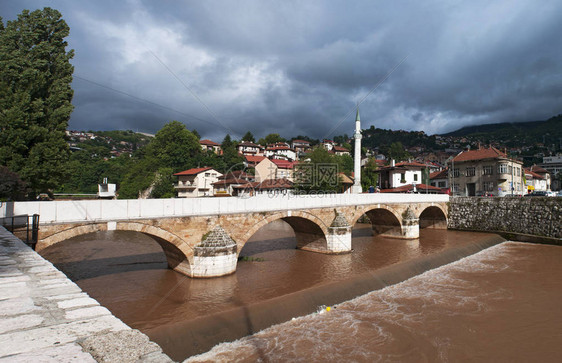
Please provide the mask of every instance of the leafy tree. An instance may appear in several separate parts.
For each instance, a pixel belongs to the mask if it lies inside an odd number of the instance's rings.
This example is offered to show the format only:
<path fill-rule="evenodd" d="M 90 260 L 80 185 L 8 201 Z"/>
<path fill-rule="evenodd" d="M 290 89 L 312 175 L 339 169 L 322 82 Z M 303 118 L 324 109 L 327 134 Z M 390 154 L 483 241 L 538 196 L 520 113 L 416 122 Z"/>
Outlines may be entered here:
<path fill-rule="evenodd" d="M 63 39 L 69 35 L 69 28 L 58 11 L 50 8 L 31 12 L 24 10 L 15 21 L 8 21 L 5 27 L 0 27 L 0 131 L 0 164 L 19 174 L 28 184 L 34 193 L 47 192 L 58 186 L 65 178 L 65 165 L 69 156 L 69 149 L 64 139 L 65 132 L 73 107 L 71 103 L 73 92 L 71 87 L 73 68 L 70 62 L 74 54 L 73 50 L 66 51 L 67 42 Z"/>
<path fill-rule="evenodd" d="M 192 132 L 197 138 L 199 141 L 201 138 L 201 137 L 197 130 L 195 129 L 193 129 Z"/>
<path fill-rule="evenodd" d="M 155 136 L 148 145 L 146 151 L 147 155 L 154 157 L 160 167 L 170 167 L 176 172 L 193 167 L 195 158 L 201 151 L 198 139 L 191 131 L 187 130 L 183 123 L 176 121 L 171 121 L 158 131 Z"/>
<path fill-rule="evenodd" d="M 378 182 L 378 174 L 376 171 L 378 168 L 374 158 L 370 158 L 365 166 L 361 169 L 361 178 L 362 190 L 367 191 L 370 186 L 377 186 Z"/>
<path fill-rule="evenodd" d="M 242 141 L 245 141 L 255 143 L 255 138 L 251 132 L 249 131 L 242 137 Z"/>
<path fill-rule="evenodd" d="M 222 157 L 225 167 L 224 172 L 235 170 L 240 170 L 244 168 L 243 164 L 244 160 L 242 156 L 239 155 L 234 143 L 231 139 L 230 135 L 228 133 L 223 140 L 221 147 L 223 152 Z"/>
<path fill-rule="evenodd" d="M 343 159 L 339 160 L 335 155 L 329 153 L 323 146 L 314 148 L 314 150 L 305 156 L 304 161 L 297 165 L 295 171 L 295 182 L 294 186 L 296 191 L 302 193 L 307 193 L 330 192 L 332 193 L 341 191 L 342 183 L 338 173 L 341 172 L 340 165 L 347 163 Z"/>
<path fill-rule="evenodd" d="M 19 177 L 16 173 L 11 172 L 8 168 L 4 166 L 0 166 L 0 201 L 5 201 L 20 200 L 24 198 L 26 191 L 26 184 Z"/>
<path fill-rule="evenodd" d="M 175 191 L 173 186 L 175 180 L 173 174 L 173 170 L 170 168 L 160 168 L 155 177 L 154 185 L 150 195 L 153 198 L 169 198 L 174 197 Z"/>
<path fill-rule="evenodd" d="M 393 142 L 388 148 L 386 152 L 385 153 L 388 157 L 389 159 L 393 159 L 397 162 L 404 161 L 410 159 L 412 156 L 406 151 L 405 150 L 401 142 Z"/>
<path fill-rule="evenodd" d="M 277 133 L 270 133 L 272 134 L 268 134 L 265 138 L 259 138 L 261 139 L 257 142 L 260 144 L 264 146 L 268 145 L 269 144 L 273 144 L 277 142 L 283 142 L 286 140 Z"/>

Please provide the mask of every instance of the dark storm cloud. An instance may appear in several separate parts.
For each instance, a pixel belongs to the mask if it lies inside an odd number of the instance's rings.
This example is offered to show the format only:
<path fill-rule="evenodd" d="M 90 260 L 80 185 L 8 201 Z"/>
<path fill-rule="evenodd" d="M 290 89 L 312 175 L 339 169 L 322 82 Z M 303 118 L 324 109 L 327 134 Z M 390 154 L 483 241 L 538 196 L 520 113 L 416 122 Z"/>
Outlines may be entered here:
<path fill-rule="evenodd" d="M 384 128 L 446 132 L 469 124 L 511 121 L 541 120 L 562 112 L 562 24 L 559 20 L 562 4 L 555 1 L 443 2 L 297 1 L 201 1 L 185 2 L 137 1 L 115 2 L 103 0 L 95 2 L 56 1 L 3 1 L 0 6 L 4 20 L 12 19 L 24 8 L 32 9 L 50 6 L 59 9 L 71 28 L 70 46 L 75 49 L 75 109 L 69 127 L 75 129 L 130 129 L 154 133 L 167 121 L 177 119 L 206 137 L 220 140 L 227 132 L 239 137 L 249 130 L 259 137 L 275 131 L 287 137 L 302 134 L 319 138 L 353 132 L 353 106 L 372 91 L 360 106 L 364 129 L 374 124 Z"/>

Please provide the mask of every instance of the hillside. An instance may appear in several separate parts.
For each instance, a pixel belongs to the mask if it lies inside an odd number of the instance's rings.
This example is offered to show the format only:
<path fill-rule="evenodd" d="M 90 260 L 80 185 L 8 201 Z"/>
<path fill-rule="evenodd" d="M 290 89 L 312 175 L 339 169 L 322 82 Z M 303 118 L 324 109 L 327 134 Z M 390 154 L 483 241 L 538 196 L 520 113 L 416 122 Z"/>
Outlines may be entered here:
<path fill-rule="evenodd" d="M 559 144 L 562 137 L 562 115 L 558 115 L 545 121 L 541 121 L 513 123 L 503 123 L 469 126 L 460 129 L 440 136 L 465 137 L 475 139 L 485 143 L 492 141 L 496 141 L 504 143 L 508 146 L 513 146 L 509 144 L 521 143 L 528 145 L 541 143 L 545 145 Z"/>

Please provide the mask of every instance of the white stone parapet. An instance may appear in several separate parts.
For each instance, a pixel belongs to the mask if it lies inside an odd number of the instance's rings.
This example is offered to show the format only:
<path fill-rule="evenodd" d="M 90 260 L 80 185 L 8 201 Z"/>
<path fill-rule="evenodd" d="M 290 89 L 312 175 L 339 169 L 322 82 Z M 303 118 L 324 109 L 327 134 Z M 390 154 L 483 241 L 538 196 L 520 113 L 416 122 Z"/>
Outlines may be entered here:
<path fill-rule="evenodd" d="M 106 222 L 147 218 L 218 215 L 275 211 L 287 211 L 303 209 L 324 208 L 335 208 L 339 207 L 399 203 L 443 203 L 449 201 L 449 196 L 444 194 L 412 194 L 390 193 L 363 193 L 361 194 L 328 194 L 306 195 L 262 195 L 245 198 L 239 197 L 224 197 L 152 199 L 106 200 L 54 201 L 2 202 L 0 208 L 0 218 L 26 214 L 40 214 L 40 224 L 87 222 Z"/>

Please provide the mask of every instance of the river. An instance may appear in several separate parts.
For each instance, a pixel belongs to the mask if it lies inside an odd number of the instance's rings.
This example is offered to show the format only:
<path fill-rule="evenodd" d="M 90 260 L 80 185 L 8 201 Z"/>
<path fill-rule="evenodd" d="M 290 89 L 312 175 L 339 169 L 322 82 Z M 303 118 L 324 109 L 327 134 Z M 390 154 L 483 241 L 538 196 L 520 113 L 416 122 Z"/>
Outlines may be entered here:
<path fill-rule="evenodd" d="M 79 236 L 46 249 L 42 253 L 82 288 L 127 324 L 144 332 L 177 361 L 208 350 L 222 341 L 231 340 L 259 331 L 275 323 L 319 309 L 319 305 L 347 300 L 371 290 L 400 281 L 417 274 L 416 266 L 431 267 L 431 258 L 464 248 L 482 249 L 500 242 L 496 235 L 423 229 L 419 240 L 403 240 L 373 237 L 367 225 L 356 225 L 352 241 L 353 253 L 344 255 L 326 255 L 297 250 L 293 232 L 285 222 L 277 221 L 263 228 L 249 241 L 239 255 L 248 257 L 239 261 L 235 275 L 213 279 L 191 279 L 168 269 L 164 255 L 156 242 L 140 233 L 116 231 Z M 498 349 L 488 345 L 501 331 L 507 336 L 514 336 L 513 329 L 528 337 L 544 331 L 549 339 L 534 340 L 548 342 L 561 337 L 549 323 L 562 322 L 559 315 L 548 315 L 542 327 L 531 318 L 543 319 L 526 312 L 520 321 L 511 316 L 525 307 L 554 308 L 547 303 L 560 298 L 560 284 L 550 281 L 541 294 L 520 288 L 520 282 L 512 282 L 514 274 L 520 277 L 541 269 L 542 260 L 556 254 L 547 252 L 537 262 L 532 257 L 537 251 L 561 251 L 559 247 L 504 243 L 466 259 L 339 305 L 329 312 L 302 317 L 229 344 L 218 346 L 197 360 L 297 360 L 308 361 L 349 359 L 358 361 L 389 360 L 454 360 L 473 357 L 486 357 Z M 562 277 L 562 270 L 549 268 L 544 277 Z M 505 314 L 486 315 L 503 305 Z M 515 337 L 514 349 L 521 346 L 521 337 Z M 548 295 L 557 286 L 558 296 Z M 504 304 L 521 302 L 522 306 Z M 381 285 L 372 287 L 375 279 Z M 520 328 L 530 324 L 528 331 Z M 523 258 L 530 254 L 529 262 Z"/>

